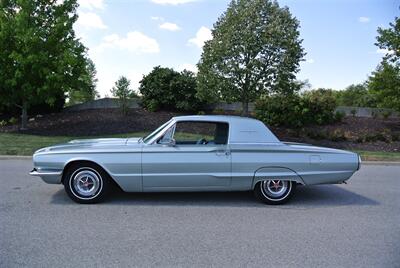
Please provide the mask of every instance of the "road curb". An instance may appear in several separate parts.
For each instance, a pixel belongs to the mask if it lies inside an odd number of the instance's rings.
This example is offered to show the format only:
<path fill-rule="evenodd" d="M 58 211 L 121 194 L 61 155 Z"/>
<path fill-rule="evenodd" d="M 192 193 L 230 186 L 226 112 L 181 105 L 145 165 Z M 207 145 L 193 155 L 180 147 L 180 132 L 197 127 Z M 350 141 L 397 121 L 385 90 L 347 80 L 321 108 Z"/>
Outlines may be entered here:
<path fill-rule="evenodd" d="M 364 165 L 385 165 L 396 166 L 400 166 L 400 162 L 383 161 L 362 161 L 361 166 Z"/>
<path fill-rule="evenodd" d="M 11 155 L 0 155 L 0 160 L 19 160 L 28 159 L 32 159 L 32 156 L 27 156 Z"/>

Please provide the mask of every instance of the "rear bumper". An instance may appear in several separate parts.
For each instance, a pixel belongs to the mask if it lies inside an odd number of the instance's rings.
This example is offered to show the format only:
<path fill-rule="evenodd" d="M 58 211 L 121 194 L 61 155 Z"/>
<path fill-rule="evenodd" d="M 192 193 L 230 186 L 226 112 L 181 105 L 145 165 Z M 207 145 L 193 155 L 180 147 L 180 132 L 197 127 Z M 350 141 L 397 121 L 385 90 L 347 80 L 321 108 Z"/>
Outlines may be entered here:
<path fill-rule="evenodd" d="M 52 184 L 60 184 L 61 182 L 62 175 L 62 171 L 47 170 L 43 170 L 34 168 L 29 174 L 32 176 L 37 176 L 41 177 L 41 179 L 47 183 Z"/>
<path fill-rule="evenodd" d="M 358 164 L 357 171 L 360 170 L 361 166 L 362 160 L 360 155 L 358 155 Z"/>

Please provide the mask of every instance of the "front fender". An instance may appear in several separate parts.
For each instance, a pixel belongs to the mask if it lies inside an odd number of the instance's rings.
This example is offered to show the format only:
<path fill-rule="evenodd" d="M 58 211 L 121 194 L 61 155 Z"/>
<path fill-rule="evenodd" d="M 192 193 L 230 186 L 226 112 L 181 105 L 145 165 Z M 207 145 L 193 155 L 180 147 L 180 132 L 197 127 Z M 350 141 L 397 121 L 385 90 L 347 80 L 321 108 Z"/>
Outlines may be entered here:
<path fill-rule="evenodd" d="M 305 185 L 305 184 L 301 177 L 294 171 L 290 169 L 282 167 L 263 167 L 255 171 L 253 179 L 252 188 L 254 189 L 255 185 L 259 182 L 265 180 L 274 180 L 293 181 Z"/>

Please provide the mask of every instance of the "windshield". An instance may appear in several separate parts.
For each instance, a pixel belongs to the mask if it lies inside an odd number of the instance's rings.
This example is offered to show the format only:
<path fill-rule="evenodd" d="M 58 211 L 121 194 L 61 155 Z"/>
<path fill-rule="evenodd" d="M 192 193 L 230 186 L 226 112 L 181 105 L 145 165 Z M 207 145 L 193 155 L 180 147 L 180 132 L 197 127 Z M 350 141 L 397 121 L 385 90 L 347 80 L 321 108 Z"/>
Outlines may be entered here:
<path fill-rule="evenodd" d="M 145 143 L 149 143 L 147 142 L 149 141 L 162 131 L 172 120 L 172 119 L 162 125 L 154 131 L 147 136 L 143 138 L 143 142 Z"/>

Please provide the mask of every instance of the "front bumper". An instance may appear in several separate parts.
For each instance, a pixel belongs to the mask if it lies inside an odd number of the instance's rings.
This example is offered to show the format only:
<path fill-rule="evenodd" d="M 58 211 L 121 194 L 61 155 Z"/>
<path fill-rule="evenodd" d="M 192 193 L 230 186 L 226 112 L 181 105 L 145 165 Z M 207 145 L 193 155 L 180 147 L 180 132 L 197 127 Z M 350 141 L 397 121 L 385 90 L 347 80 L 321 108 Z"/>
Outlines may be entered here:
<path fill-rule="evenodd" d="M 62 171 L 46 170 L 38 169 L 34 168 L 29 174 L 32 176 L 37 176 L 41 177 L 41 179 L 47 183 L 52 184 L 59 184 L 61 183 L 62 175 Z"/>

